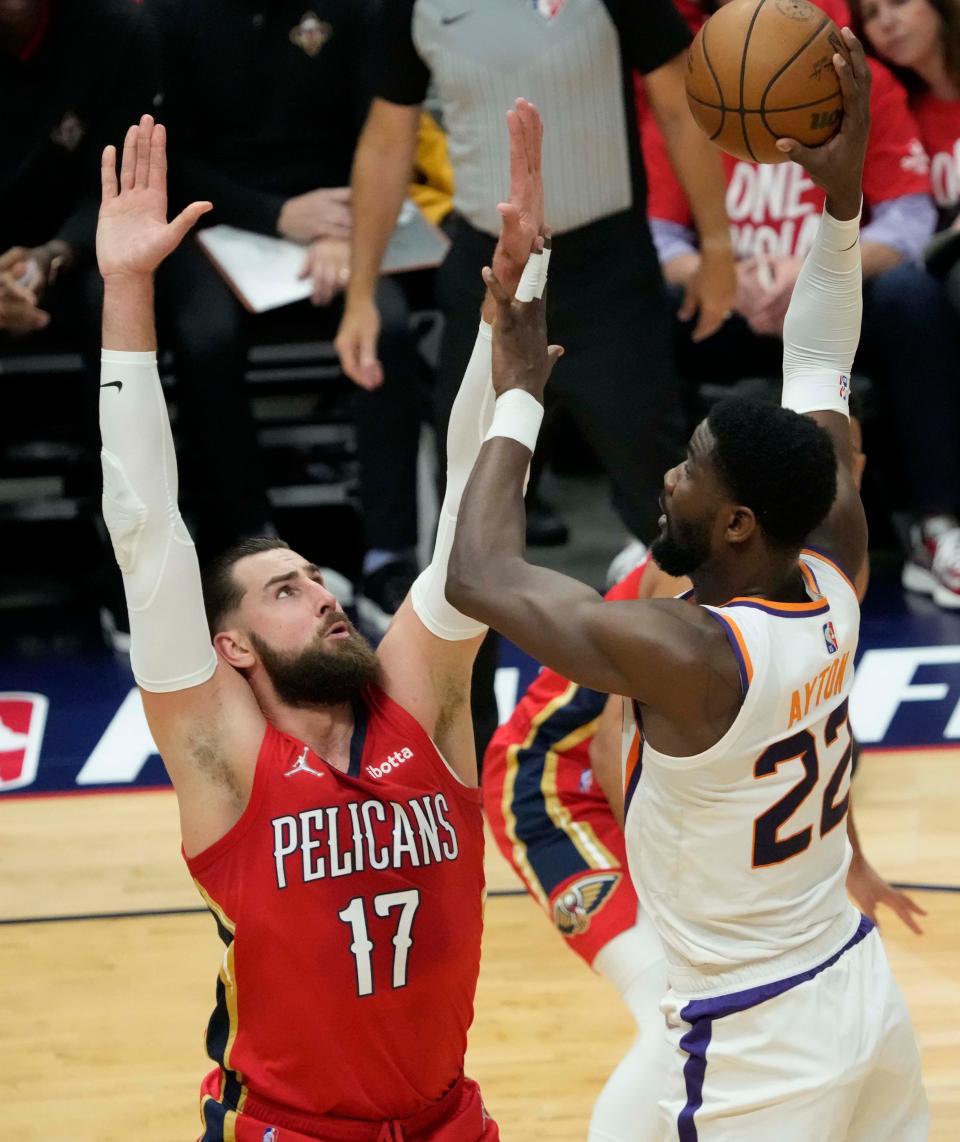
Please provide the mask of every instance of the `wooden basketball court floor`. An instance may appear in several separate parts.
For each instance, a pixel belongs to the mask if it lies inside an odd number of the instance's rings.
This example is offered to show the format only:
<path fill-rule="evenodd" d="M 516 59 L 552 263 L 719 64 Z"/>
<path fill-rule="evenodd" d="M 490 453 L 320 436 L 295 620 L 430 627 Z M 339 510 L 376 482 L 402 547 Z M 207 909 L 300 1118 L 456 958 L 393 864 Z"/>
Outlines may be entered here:
<path fill-rule="evenodd" d="M 212 1005 L 221 946 L 179 859 L 176 805 L 169 790 L 0 799 L 0 1136 L 22 1142 L 188 1142 L 198 1134 L 197 1087 L 206 1067 L 201 1036 Z M 489 888 L 483 963 L 468 1064 L 507 1140 L 584 1140 L 592 1099 L 631 1039 L 631 1025 L 616 994 L 568 951 L 496 853 L 488 846 Z M 875 864 L 892 880 L 940 887 L 915 892 L 928 914 L 924 936 L 913 936 L 888 914 L 882 927 L 895 972 L 906 994 L 919 1035 L 937 1142 L 960 1140 L 960 840 L 955 811 L 960 801 L 960 748 L 865 753 L 856 792 L 860 830 Z M 786 1129 L 783 1142 L 820 1142 L 793 1138 Z"/>

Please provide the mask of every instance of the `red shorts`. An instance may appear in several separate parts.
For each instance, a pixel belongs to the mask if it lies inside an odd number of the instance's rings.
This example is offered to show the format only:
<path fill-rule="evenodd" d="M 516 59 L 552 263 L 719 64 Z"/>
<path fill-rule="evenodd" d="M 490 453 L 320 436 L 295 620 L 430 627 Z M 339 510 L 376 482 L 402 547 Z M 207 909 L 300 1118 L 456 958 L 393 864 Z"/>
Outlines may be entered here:
<path fill-rule="evenodd" d="M 202 1117 L 207 1129 L 198 1142 L 219 1142 L 228 1136 L 239 1142 L 500 1142 L 497 1124 L 486 1113 L 477 1083 L 463 1075 L 436 1104 L 409 1119 L 369 1120 L 322 1116 L 299 1116 L 258 1099 L 250 1092 L 245 1099 L 242 1113 L 229 1111 L 219 1102 L 221 1073 L 217 1068 L 206 1077 L 201 1087 Z"/>
<path fill-rule="evenodd" d="M 637 923 L 638 900 L 628 872 L 624 835 L 590 769 L 587 740 L 567 751 L 549 750 L 549 739 L 540 750 L 534 737 L 519 757 L 515 745 L 531 738 L 520 711 L 494 735 L 483 760 L 482 783 L 486 816 L 500 850 L 574 952 L 590 964 L 608 942 Z"/>

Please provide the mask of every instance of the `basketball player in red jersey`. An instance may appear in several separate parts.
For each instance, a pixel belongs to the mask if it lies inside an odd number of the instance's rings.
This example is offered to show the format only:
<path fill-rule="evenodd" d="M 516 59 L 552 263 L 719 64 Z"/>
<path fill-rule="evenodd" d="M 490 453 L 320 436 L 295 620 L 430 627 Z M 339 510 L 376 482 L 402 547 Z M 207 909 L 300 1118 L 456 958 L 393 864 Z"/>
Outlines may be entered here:
<path fill-rule="evenodd" d="M 195 552 L 177 509 L 176 457 L 155 361 L 153 273 L 211 204 L 196 202 L 167 224 L 165 130 L 146 115 L 125 137 L 118 189 L 114 147 L 104 151 L 97 254 L 105 285 L 101 410 L 104 515 L 123 576 L 131 624 L 131 660 L 150 726 L 177 792 L 185 860 L 226 944 L 206 1046 L 217 1067 L 202 1085 L 202 1142 L 388 1142 L 429 1138 L 450 1142 L 491 1142 L 499 1134 L 462 1067 L 479 965 L 483 883 L 481 814 L 469 706 L 469 673 L 484 627 L 456 612 L 442 596 L 460 493 L 483 436 L 485 404 L 492 406 L 489 326 L 483 323 L 451 422 L 451 464 L 434 559 L 413 588 L 376 654 L 351 627 L 316 567 L 275 539 L 251 540 L 225 555 L 201 583 Z M 516 286 L 543 224 L 538 115 L 520 100 L 507 117 L 511 138 L 511 192 L 497 254 L 499 272 Z"/>

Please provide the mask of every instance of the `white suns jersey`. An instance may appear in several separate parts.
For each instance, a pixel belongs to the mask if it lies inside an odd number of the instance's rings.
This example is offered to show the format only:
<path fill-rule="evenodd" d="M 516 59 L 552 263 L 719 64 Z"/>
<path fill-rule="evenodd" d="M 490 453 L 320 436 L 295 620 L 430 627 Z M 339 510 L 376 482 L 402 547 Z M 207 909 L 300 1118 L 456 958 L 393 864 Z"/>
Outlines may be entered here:
<path fill-rule="evenodd" d="M 805 548 L 799 559 L 810 601 L 784 605 L 757 598 L 739 598 L 711 610 L 722 624 L 739 663 L 745 698 L 733 725 L 714 747 L 693 757 L 675 758 L 661 754 L 644 741 L 629 703 L 625 715 L 625 828 L 629 866 L 640 897 L 663 939 L 673 988 L 679 993 L 716 994 L 795 974 L 823 960 L 848 940 L 860 918 L 845 894 L 845 879 L 850 857 L 846 823 L 852 749 L 847 706 L 859 633 L 860 607 L 853 585 L 826 556 Z"/>

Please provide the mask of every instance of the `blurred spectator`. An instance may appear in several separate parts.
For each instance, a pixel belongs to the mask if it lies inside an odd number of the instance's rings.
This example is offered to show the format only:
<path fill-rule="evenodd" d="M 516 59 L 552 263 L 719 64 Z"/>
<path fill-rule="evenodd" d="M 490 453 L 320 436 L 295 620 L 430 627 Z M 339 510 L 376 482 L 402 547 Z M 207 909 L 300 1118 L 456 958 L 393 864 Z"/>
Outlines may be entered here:
<path fill-rule="evenodd" d="M 864 273 L 864 327 L 856 365 L 876 381 L 897 433 L 911 507 L 917 515 L 903 576 L 906 587 L 927 589 L 945 606 L 960 606 L 960 553 L 952 539 L 942 545 L 939 538 L 952 531 L 960 484 L 960 454 L 957 449 L 958 347 L 955 328 L 939 284 L 916 263 L 935 225 L 935 210 L 929 196 L 928 161 L 902 88 L 881 64 L 873 60 L 872 129 L 864 174 L 865 222 L 862 234 Z M 727 205 L 738 263 L 737 314 L 716 336 L 697 346 L 681 323 L 677 327 L 677 357 L 682 375 L 692 383 L 707 381 L 729 383 L 746 376 L 778 376 L 781 368 L 783 315 L 825 197 L 796 164 L 758 165 L 724 156 L 728 176 Z M 682 190 L 672 177 L 655 125 L 646 116 L 643 127 L 645 160 L 652 173 L 648 212 L 666 278 L 681 287 L 698 260 L 696 236 Z M 850 23 L 844 8 L 835 2 L 821 4 L 839 24 Z M 914 379 L 924 377 L 925 400 L 918 402 Z M 703 10 L 695 16 L 695 27 L 706 17 Z M 939 546 L 938 571 L 932 567 Z"/>
<path fill-rule="evenodd" d="M 152 108 L 158 85 L 155 56 L 142 11 L 129 0 L 0 0 L 0 144 L 3 160 L 0 170 L 0 343 L 6 351 L 16 346 L 12 340 L 50 330 L 58 339 L 90 350 L 99 344 L 99 279 L 93 259 L 96 221 L 99 204 L 99 159 L 103 145 L 122 136 L 127 125 Z M 94 431 L 95 416 L 85 428 Z"/>
<path fill-rule="evenodd" d="M 353 274 L 337 345 L 346 372 L 365 388 L 377 384 L 382 371 L 373 348 L 379 321 L 373 297 L 382 255 L 409 179 L 420 109 L 432 78 L 447 134 L 455 184 L 452 248 L 438 275 L 438 299 L 446 322 L 438 369 L 437 428 L 442 443 L 449 412 L 473 345 L 483 288 L 479 270 L 490 260 L 498 227 L 496 203 L 507 195 L 502 173 L 508 169 L 503 115 L 519 94 L 536 102 L 545 120 L 544 166 L 551 197 L 547 212 L 556 235 L 549 301 L 550 321 L 567 352 L 550 386 L 550 398 L 565 405 L 611 475 L 617 507 L 630 533 L 644 541 L 655 535 L 662 474 L 679 452 L 682 428 L 661 283 L 644 216 L 645 184 L 634 131 L 634 110 L 624 95 L 631 67 L 647 73 L 653 106 L 663 123 L 685 186 L 692 187 L 701 225 L 714 236 L 716 244 L 693 287 L 691 301 L 701 301 L 701 328 L 713 328 L 722 321 L 732 301 L 733 284 L 718 162 L 688 114 L 683 87 L 683 53 L 690 36 L 668 0 L 628 3 L 623 0 L 495 0 L 454 9 L 414 0 L 397 0 L 382 6 L 379 33 L 381 52 L 373 103 L 354 164 Z"/>
<path fill-rule="evenodd" d="M 156 50 L 143 9 L 131 0 L 0 0 L 0 245 L 0 354 L 9 355 L 80 350 L 86 367 L 74 404 L 50 412 L 54 426 L 59 414 L 79 447 L 67 473 L 71 493 L 83 497 L 99 495 L 99 437 L 97 412 L 102 285 L 93 254 L 99 203 L 99 172 L 102 147 L 123 137 L 128 125 L 153 108 L 159 86 Z M 97 583 L 105 638 L 123 650 L 129 639 L 118 633 L 113 615 L 122 605 L 119 577 L 112 573 Z M 3 423 L 11 443 L 23 444 L 23 417 L 11 393 Z"/>
<path fill-rule="evenodd" d="M 886 63 L 907 89 L 911 108 L 919 127 L 922 141 L 931 159 L 931 181 L 934 197 L 941 212 L 939 230 L 956 224 L 960 205 L 960 6 L 953 0 L 851 0 L 852 26 L 868 52 Z"/>
<path fill-rule="evenodd" d="M 953 0 L 852 0 L 853 27 L 871 53 L 892 67 L 909 92 L 909 102 L 931 161 L 931 185 L 938 209 L 941 233 L 928 247 L 926 262 L 931 271 L 946 281 L 946 293 L 955 300 L 952 314 L 932 278 L 927 277 L 922 314 L 910 349 L 914 351 L 914 376 L 924 384 L 921 398 L 907 385 L 904 399 L 896 405 L 904 437 L 904 449 L 916 457 L 915 466 L 932 469 L 938 482 L 921 499 L 921 516 L 911 528 L 911 551 L 902 576 L 907 588 L 929 594 L 942 606 L 960 608 L 960 464 L 957 443 L 960 438 L 960 332 L 957 327 L 956 308 L 960 308 L 960 86 L 960 10 Z M 940 367 L 931 392 L 927 363 L 930 352 L 939 354 Z"/>
<path fill-rule="evenodd" d="M 242 535 L 269 533 L 273 527 L 250 402 L 242 384 L 250 338 L 332 339 L 340 317 L 343 290 L 349 278 L 352 217 L 348 180 L 354 149 L 368 103 L 368 60 L 371 0 L 317 0 L 306 13 L 301 0 L 264 3 L 245 0 L 153 0 L 163 44 L 165 95 L 176 194 L 182 199 L 209 199 L 215 205 L 210 221 L 292 240 L 304 246 L 304 270 L 314 281 L 313 299 L 251 318 L 198 247 L 189 242 L 170 259 L 159 284 L 161 308 L 174 349 L 181 425 L 191 444 L 200 547 L 206 558 Z M 376 295 L 385 316 L 378 350 L 385 360 L 385 384 L 375 392 L 354 391 L 354 404 L 367 549 L 361 590 L 383 619 L 395 610 L 416 574 L 416 461 L 420 427 L 419 370 L 404 292 L 395 279 L 384 278 Z"/>

